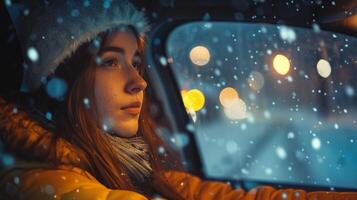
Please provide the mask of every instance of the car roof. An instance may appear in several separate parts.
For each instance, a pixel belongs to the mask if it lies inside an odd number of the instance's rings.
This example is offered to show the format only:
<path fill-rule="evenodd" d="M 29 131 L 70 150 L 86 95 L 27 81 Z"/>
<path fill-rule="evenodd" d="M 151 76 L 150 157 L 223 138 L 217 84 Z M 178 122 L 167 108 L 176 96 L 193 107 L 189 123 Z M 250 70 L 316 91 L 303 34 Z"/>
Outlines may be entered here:
<path fill-rule="evenodd" d="M 275 24 L 281 24 L 308 27 L 315 23 L 319 25 L 322 29 L 353 35 L 357 35 L 357 26 L 346 22 L 352 16 L 357 15 L 357 1 L 343 0 L 333 0 L 329 1 L 317 0 L 293 0 L 289 1 L 265 0 L 134 0 L 135 4 L 143 8 L 147 11 L 151 23 L 158 23 L 177 18 L 202 19 L 209 14 L 211 20 L 234 20 L 242 22 L 259 22 Z"/>

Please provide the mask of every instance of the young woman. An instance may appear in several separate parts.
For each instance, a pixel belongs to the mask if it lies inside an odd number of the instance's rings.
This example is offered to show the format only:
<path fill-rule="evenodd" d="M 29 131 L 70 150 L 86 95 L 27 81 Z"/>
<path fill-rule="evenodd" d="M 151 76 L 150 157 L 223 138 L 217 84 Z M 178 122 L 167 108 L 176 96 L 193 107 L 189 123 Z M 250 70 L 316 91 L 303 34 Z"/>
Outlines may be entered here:
<path fill-rule="evenodd" d="M 0 134 L 7 151 L 17 158 L 13 164 L 10 159 L 0 172 L 1 198 L 14 199 L 100 199 L 136 200 L 158 198 L 177 199 L 273 199 L 284 198 L 289 199 L 324 198 L 333 196 L 337 198 L 357 198 L 353 193 L 333 193 L 317 192 L 308 194 L 298 190 L 275 190 L 269 186 L 253 190 L 248 193 L 240 189 L 235 189 L 224 183 L 204 181 L 183 171 L 178 158 L 157 136 L 154 131 L 155 127 L 147 108 L 150 103 L 145 95 L 145 89 L 149 86 L 145 80 L 145 66 L 143 62 L 144 46 L 144 38 L 143 34 L 147 27 L 143 14 L 126 1 L 103 3 L 99 1 L 87 3 L 55 2 L 31 9 L 32 16 L 42 16 L 42 21 L 32 24 L 31 19 L 24 20 L 30 28 L 25 29 L 22 41 L 28 54 L 27 68 L 24 74 L 24 88 L 31 92 L 32 107 L 47 113 L 47 120 L 42 120 L 25 107 L 21 109 L 1 98 L 0 105 Z"/>

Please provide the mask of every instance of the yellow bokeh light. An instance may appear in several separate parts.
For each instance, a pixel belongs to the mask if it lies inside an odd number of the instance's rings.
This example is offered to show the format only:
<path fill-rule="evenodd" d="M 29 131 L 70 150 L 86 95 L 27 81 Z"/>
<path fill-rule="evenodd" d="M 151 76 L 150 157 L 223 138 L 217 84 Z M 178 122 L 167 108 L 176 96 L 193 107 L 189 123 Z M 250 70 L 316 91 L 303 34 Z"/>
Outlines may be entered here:
<path fill-rule="evenodd" d="M 183 89 L 182 91 L 181 89 L 181 95 L 183 99 L 184 99 L 184 98 L 188 91 Z"/>
<path fill-rule="evenodd" d="M 205 99 L 204 95 L 200 90 L 196 89 L 193 89 L 188 91 L 182 90 L 181 93 L 184 105 L 189 111 L 198 111 L 203 108 L 203 107 L 205 103 Z"/>
<path fill-rule="evenodd" d="M 286 75 L 289 72 L 290 68 L 290 63 L 289 59 L 285 56 L 280 54 L 278 54 L 274 57 L 273 62 L 273 66 L 276 72 L 282 75 Z"/>
<path fill-rule="evenodd" d="M 195 65 L 202 66 L 206 65 L 210 60 L 210 53 L 208 49 L 206 47 L 202 46 L 196 46 L 191 50 L 189 55 L 191 62 L 195 64 Z"/>
<path fill-rule="evenodd" d="M 220 102 L 223 106 L 227 108 L 231 107 L 234 102 L 238 99 L 239 99 L 239 97 L 238 93 L 234 88 L 230 87 L 225 87 L 220 93 L 219 98 Z"/>

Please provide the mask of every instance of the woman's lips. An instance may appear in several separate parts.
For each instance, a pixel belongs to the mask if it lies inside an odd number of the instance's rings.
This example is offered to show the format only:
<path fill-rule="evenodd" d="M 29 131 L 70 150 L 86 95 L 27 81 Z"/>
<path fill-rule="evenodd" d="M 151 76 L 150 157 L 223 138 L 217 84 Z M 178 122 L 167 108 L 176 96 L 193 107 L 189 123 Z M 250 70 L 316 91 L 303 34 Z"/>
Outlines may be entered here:
<path fill-rule="evenodd" d="M 130 114 L 134 115 L 138 115 L 140 113 L 141 109 L 141 102 L 135 102 L 131 103 L 127 105 L 122 107 L 121 110 L 123 110 Z"/>
<path fill-rule="evenodd" d="M 121 109 L 129 113 L 130 114 L 134 115 L 138 115 L 139 114 L 141 110 L 140 107 L 129 107 Z"/>

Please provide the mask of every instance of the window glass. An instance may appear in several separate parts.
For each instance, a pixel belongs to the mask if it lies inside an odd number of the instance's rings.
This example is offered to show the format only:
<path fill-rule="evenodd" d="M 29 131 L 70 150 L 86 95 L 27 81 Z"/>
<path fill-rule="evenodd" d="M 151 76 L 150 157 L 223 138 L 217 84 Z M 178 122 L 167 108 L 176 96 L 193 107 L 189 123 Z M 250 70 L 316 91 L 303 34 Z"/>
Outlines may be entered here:
<path fill-rule="evenodd" d="M 316 24 L 310 29 L 264 24 L 235 23 L 223 22 L 196 22 L 183 25 L 175 29 L 170 35 L 167 42 L 166 51 L 180 88 L 182 97 L 188 114 L 192 117 L 196 131 L 195 135 L 203 161 L 206 175 L 216 178 L 251 179 L 266 181 L 334 187 L 357 187 L 357 123 L 357 90 L 357 38 L 336 33 L 323 31 Z"/>

